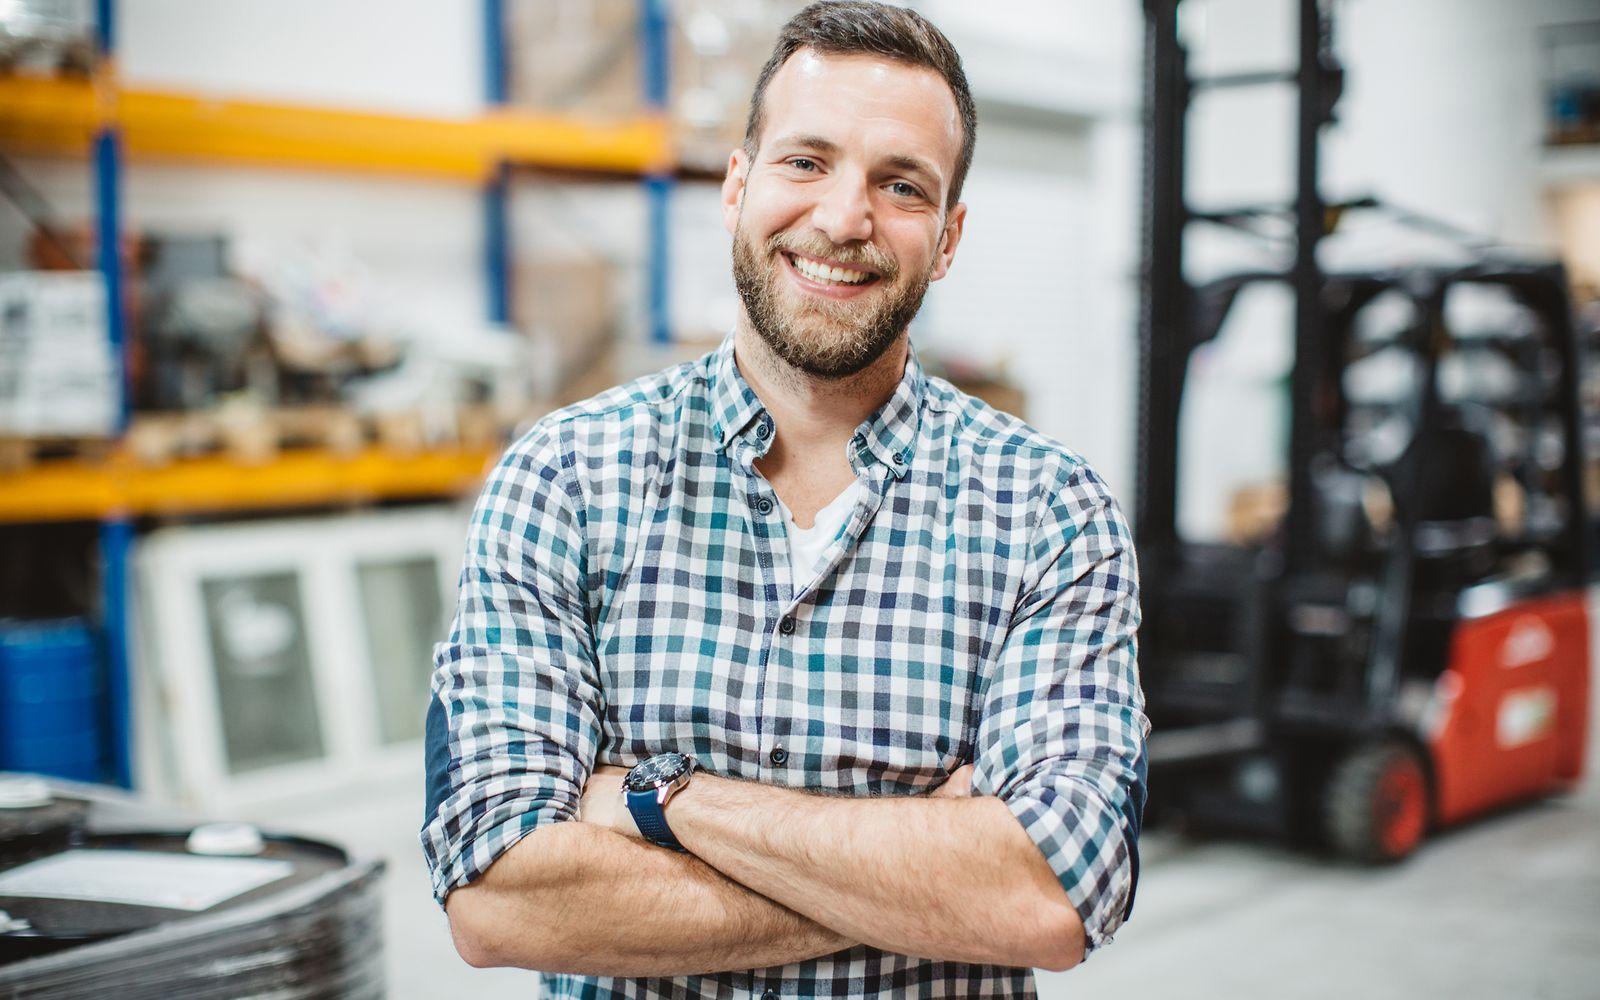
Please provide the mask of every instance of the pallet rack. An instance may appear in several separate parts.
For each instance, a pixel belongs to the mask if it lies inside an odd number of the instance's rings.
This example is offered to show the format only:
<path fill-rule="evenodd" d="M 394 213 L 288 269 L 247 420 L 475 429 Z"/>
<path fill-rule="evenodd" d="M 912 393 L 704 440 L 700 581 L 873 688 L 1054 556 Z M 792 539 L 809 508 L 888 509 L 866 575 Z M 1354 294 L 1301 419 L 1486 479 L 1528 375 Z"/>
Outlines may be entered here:
<path fill-rule="evenodd" d="M 107 284 L 108 339 L 118 358 L 126 355 L 121 260 L 122 175 L 126 162 L 256 163 L 312 169 L 441 177 L 483 186 L 483 258 L 491 322 L 510 321 L 512 246 L 508 215 L 511 187 L 521 171 L 556 170 L 635 178 L 648 199 L 648 273 L 646 277 L 649 338 L 670 343 L 668 221 L 675 167 L 667 120 L 669 24 L 666 0 L 639 0 L 639 42 L 644 70 L 644 112 L 631 121 L 599 123 L 508 108 L 504 0 L 483 0 L 486 110 L 468 119 L 449 119 L 245 100 L 221 100 L 201 94 L 121 87 L 116 75 L 114 0 L 96 0 L 98 58 L 90 81 L 0 80 L 0 147 L 49 156 L 89 156 L 93 164 L 97 267 Z M 0 473 L 0 524 L 90 519 L 99 523 L 102 628 L 105 636 L 110 778 L 128 788 L 133 776 L 129 658 L 129 558 L 138 516 L 236 512 L 394 499 L 457 495 L 472 488 L 495 455 L 490 449 L 456 448 L 409 453 L 374 446 L 348 456 L 314 448 L 284 454 L 263 465 L 243 465 L 224 458 L 189 459 L 156 469 L 123 460 L 51 462 L 18 473 Z M 126 430 L 130 407 L 124 384 L 118 430 Z"/>

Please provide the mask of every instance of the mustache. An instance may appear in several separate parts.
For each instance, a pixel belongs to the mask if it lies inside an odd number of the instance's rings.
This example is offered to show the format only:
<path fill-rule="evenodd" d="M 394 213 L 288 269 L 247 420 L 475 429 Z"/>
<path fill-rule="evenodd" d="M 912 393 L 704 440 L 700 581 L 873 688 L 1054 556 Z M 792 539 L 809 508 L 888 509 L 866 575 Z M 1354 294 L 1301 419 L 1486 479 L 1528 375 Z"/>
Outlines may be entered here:
<path fill-rule="evenodd" d="M 839 245 L 816 233 L 805 234 L 780 232 L 769 237 L 766 242 L 767 255 L 785 252 L 834 261 L 842 265 L 874 272 L 886 281 L 892 282 L 898 275 L 898 266 L 892 257 L 876 246 L 867 242 Z"/>

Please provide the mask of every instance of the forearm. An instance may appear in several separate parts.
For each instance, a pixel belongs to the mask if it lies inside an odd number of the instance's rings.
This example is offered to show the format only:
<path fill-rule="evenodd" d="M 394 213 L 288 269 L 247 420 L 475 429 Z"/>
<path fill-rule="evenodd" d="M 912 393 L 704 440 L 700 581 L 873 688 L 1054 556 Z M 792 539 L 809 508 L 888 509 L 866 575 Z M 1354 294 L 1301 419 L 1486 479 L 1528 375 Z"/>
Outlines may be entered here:
<path fill-rule="evenodd" d="M 594 825 L 571 820 L 536 830 L 504 854 L 478 882 L 453 892 L 446 903 L 458 949 L 471 964 L 515 966 L 549 972 L 626 976 L 672 976 L 767 967 L 808 959 L 851 947 L 855 943 L 736 883 L 694 857 L 661 849 Z"/>
<path fill-rule="evenodd" d="M 1083 954 L 1083 925 L 1045 859 L 1001 801 L 995 798 L 837 798 L 699 775 L 673 801 L 668 816 L 675 835 L 691 852 L 747 887 L 845 935 L 883 949 L 933 959 L 1052 968 L 1071 967 Z"/>

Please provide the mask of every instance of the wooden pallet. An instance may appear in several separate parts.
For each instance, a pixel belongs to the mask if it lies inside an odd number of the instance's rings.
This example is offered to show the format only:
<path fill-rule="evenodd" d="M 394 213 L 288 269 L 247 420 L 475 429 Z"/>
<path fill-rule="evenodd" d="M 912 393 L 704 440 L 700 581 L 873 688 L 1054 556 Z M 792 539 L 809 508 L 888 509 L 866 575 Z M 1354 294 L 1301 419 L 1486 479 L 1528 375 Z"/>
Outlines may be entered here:
<path fill-rule="evenodd" d="M 118 453 L 145 467 L 160 467 L 188 458 L 222 456 L 242 465 L 261 465 L 275 461 L 282 452 L 314 448 L 337 455 L 354 455 L 374 445 L 399 454 L 418 454 L 436 448 L 496 449 L 505 442 L 510 428 L 489 406 L 463 406 L 444 412 L 407 411 L 385 414 L 362 414 L 339 405 L 263 409 L 239 408 L 187 413 L 136 413 L 121 441 L 109 438 L 0 436 L 0 473 L 21 471 L 65 459 L 99 463 Z"/>
<path fill-rule="evenodd" d="M 304 448 L 318 448 L 337 454 L 353 454 L 373 443 L 402 453 L 416 453 L 438 446 L 485 447 L 503 440 L 505 429 L 487 407 L 461 407 L 443 414 L 416 411 L 371 415 L 332 405 L 248 411 L 220 411 L 172 415 L 141 415 L 133 421 L 126 438 L 126 449 L 139 462 L 153 466 L 179 458 L 222 453 L 243 464 L 260 464 L 274 460 L 280 452 Z"/>
<path fill-rule="evenodd" d="M 91 461 L 104 460 L 115 448 L 115 440 L 103 437 L 59 436 L 33 437 L 0 435 L 0 472 L 24 469 L 46 462 L 65 459 L 77 459 Z"/>
<path fill-rule="evenodd" d="M 340 453 L 353 453 L 366 443 L 366 433 L 361 420 L 353 413 L 340 407 L 301 407 L 272 409 L 239 408 L 176 414 L 136 414 L 124 438 L 124 449 L 140 464 L 161 465 L 183 458 L 222 453 L 243 464 L 261 464 L 272 461 L 283 450 L 304 447 L 319 447 Z"/>

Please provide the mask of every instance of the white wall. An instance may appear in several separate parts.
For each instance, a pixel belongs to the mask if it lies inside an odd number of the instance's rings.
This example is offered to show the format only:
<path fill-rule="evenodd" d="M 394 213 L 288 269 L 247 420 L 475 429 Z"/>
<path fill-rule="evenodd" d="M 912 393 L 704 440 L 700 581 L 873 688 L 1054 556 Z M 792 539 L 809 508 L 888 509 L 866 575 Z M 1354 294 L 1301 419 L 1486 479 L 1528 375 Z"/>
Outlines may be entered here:
<path fill-rule="evenodd" d="M 229 0 L 224 4 L 187 0 L 124 0 L 117 4 L 118 60 L 124 79 L 144 86 L 210 90 L 223 94 L 417 114 L 468 115 L 481 108 L 484 92 L 482 4 L 433 0 L 386 0 L 380 5 L 342 0 Z"/>
<path fill-rule="evenodd" d="M 979 104 L 979 136 L 974 164 L 963 197 L 969 208 L 965 237 L 949 277 L 932 288 L 918 335 L 929 346 L 982 362 L 1001 361 L 1027 393 L 1029 422 L 1083 454 L 1131 509 L 1135 371 L 1135 302 L 1137 294 L 1139 5 L 1081 0 L 1020 0 L 1003 5 L 930 0 L 918 5 L 956 44 Z"/>

